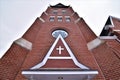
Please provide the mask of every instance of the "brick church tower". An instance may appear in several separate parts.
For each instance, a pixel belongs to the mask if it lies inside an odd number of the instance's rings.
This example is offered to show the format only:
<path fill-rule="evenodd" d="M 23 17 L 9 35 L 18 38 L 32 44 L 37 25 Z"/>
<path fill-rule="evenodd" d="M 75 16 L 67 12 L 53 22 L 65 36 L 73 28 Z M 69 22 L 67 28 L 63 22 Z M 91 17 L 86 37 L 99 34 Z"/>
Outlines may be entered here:
<path fill-rule="evenodd" d="M 110 16 L 107 21 L 101 33 L 100 37 L 97 37 L 94 33 L 85 22 L 83 18 L 79 17 L 77 13 L 72 9 L 72 7 L 64 5 L 60 3 L 56 5 L 50 5 L 45 12 L 43 12 L 41 16 L 37 18 L 33 24 L 31 26 L 21 38 L 13 42 L 13 43 L 10 48 L 2 58 L 0 61 L 0 80 L 119 80 L 120 78 L 120 19 Z"/>

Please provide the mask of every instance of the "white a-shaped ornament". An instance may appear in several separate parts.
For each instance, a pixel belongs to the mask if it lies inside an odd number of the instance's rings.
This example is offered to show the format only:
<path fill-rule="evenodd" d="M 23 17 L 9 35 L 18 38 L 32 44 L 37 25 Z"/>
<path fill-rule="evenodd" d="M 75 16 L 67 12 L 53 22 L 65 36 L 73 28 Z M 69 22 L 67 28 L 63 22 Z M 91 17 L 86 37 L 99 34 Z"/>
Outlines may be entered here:
<path fill-rule="evenodd" d="M 66 59 L 64 58 L 68 59 L 72 59 L 75 65 L 81 68 L 82 69 L 89 69 L 89 68 L 82 64 L 78 62 L 76 58 L 71 50 L 65 41 L 61 34 L 59 34 L 59 37 L 58 35 L 55 41 L 49 50 L 47 54 L 44 58 L 42 62 L 38 64 L 31 68 L 32 69 L 38 69 L 46 64 L 47 60 L 50 59 Z M 55 58 L 49 56 L 52 54 L 52 53 L 55 47 L 60 39 L 61 39 L 62 42 L 65 47 L 64 48 L 63 49 L 60 45 L 58 48 L 55 49 L 58 50 L 59 54 L 62 54 L 62 52 L 64 49 L 65 48 L 66 48 L 67 52 L 69 53 L 70 57 L 53 57 Z"/>

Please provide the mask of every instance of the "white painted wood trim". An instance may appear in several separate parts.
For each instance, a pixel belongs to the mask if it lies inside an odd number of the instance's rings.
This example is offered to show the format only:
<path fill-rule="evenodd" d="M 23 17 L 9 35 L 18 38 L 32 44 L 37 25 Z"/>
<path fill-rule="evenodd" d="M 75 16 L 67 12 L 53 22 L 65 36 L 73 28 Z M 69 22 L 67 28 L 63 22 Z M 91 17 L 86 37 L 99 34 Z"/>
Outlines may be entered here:
<path fill-rule="evenodd" d="M 115 31 L 119 32 L 120 30 L 112 30 Z"/>
<path fill-rule="evenodd" d="M 47 15 L 49 14 L 47 12 L 43 12 Z"/>
<path fill-rule="evenodd" d="M 22 47 L 27 49 L 30 50 L 32 49 L 32 43 L 29 41 L 23 38 L 21 38 L 17 40 L 16 39 L 15 43 Z"/>
<path fill-rule="evenodd" d="M 112 24 L 112 27 L 114 27 L 114 22 L 113 24 L 112 16 L 110 16 L 110 20 Z"/>
<path fill-rule="evenodd" d="M 100 36 L 99 39 L 117 39 L 117 36 L 113 35 L 115 36 Z"/>
<path fill-rule="evenodd" d="M 39 16 L 39 20 L 43 22 L 45 22 L 45 20 L 40 17 Z"/>
<path fill-rule="evenodd" d="M 75 23 L 78 23 L 76 22 L 80 21 L 80 19 L 79 17 L 76 21 L 75 19 Z"/>
<path fill-rule="evenodd" d="M 72 59 L 72 57 L 48 57 L 48 59 Z"/>
<path fill-rule="evenodd" d="M 66 74 L 83 74 L 81 75 L 86 74 L 98 74 L 98 71 L 22 71 L 22 74 L 51 74 L 49 75 L 53 74 L 57 74 L 57 75 L 61 74 L 65 75 Z"/>
<path fill-rule="evenodd" d="M 103 43 L 104 43 L 104 41 L 98 38 L 95 39 L 87 43 L 88 50 L 91 50 L 97 47 Z"/>
<path fill-rule="evenodd" d="M 72 16 L 76 13 L 74 11 L 71 16 Z"/>

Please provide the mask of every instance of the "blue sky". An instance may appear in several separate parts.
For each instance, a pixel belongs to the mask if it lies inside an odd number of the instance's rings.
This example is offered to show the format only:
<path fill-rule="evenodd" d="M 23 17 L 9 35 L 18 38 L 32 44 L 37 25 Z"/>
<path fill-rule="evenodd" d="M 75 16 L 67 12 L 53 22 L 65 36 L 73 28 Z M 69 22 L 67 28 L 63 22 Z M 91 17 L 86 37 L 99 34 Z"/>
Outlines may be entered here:
<path fill-rule="evenodd" d="M 99 35 L 109 15 L 114 16 L 120 18 L 120 1 L 118 0 L 58 0 L 60 1 L 56 0 L 0 0 L 0 58 L 5 53 L 13 42 L 14 41 L 21 37 L 32 24 L 35 20 L 36 18 L 40 16 L 42 12 L 46 10 L 49 5 L 54 5 L 58 3 L 63 3 L 63 4 L 72 6 L 75 12 L 76 11 L 79 15 L 80 17 L 84 17 L 83 18 L 89 26 L 96 34 L 97 35 Z"/>

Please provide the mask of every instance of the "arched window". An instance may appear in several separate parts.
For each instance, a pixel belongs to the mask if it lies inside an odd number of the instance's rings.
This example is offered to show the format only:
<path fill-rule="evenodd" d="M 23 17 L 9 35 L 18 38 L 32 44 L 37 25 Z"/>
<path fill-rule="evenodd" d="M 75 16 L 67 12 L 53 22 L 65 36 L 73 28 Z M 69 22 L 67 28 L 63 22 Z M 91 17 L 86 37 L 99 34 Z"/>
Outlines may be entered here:
<path fill-rule="evenodd" d="M 68 34 L 65 30 L 56 30 L 52 32 L 52 36 L 56 38 L 60 35 L 64 38 L 65 38 L 69 35 Z"/>

